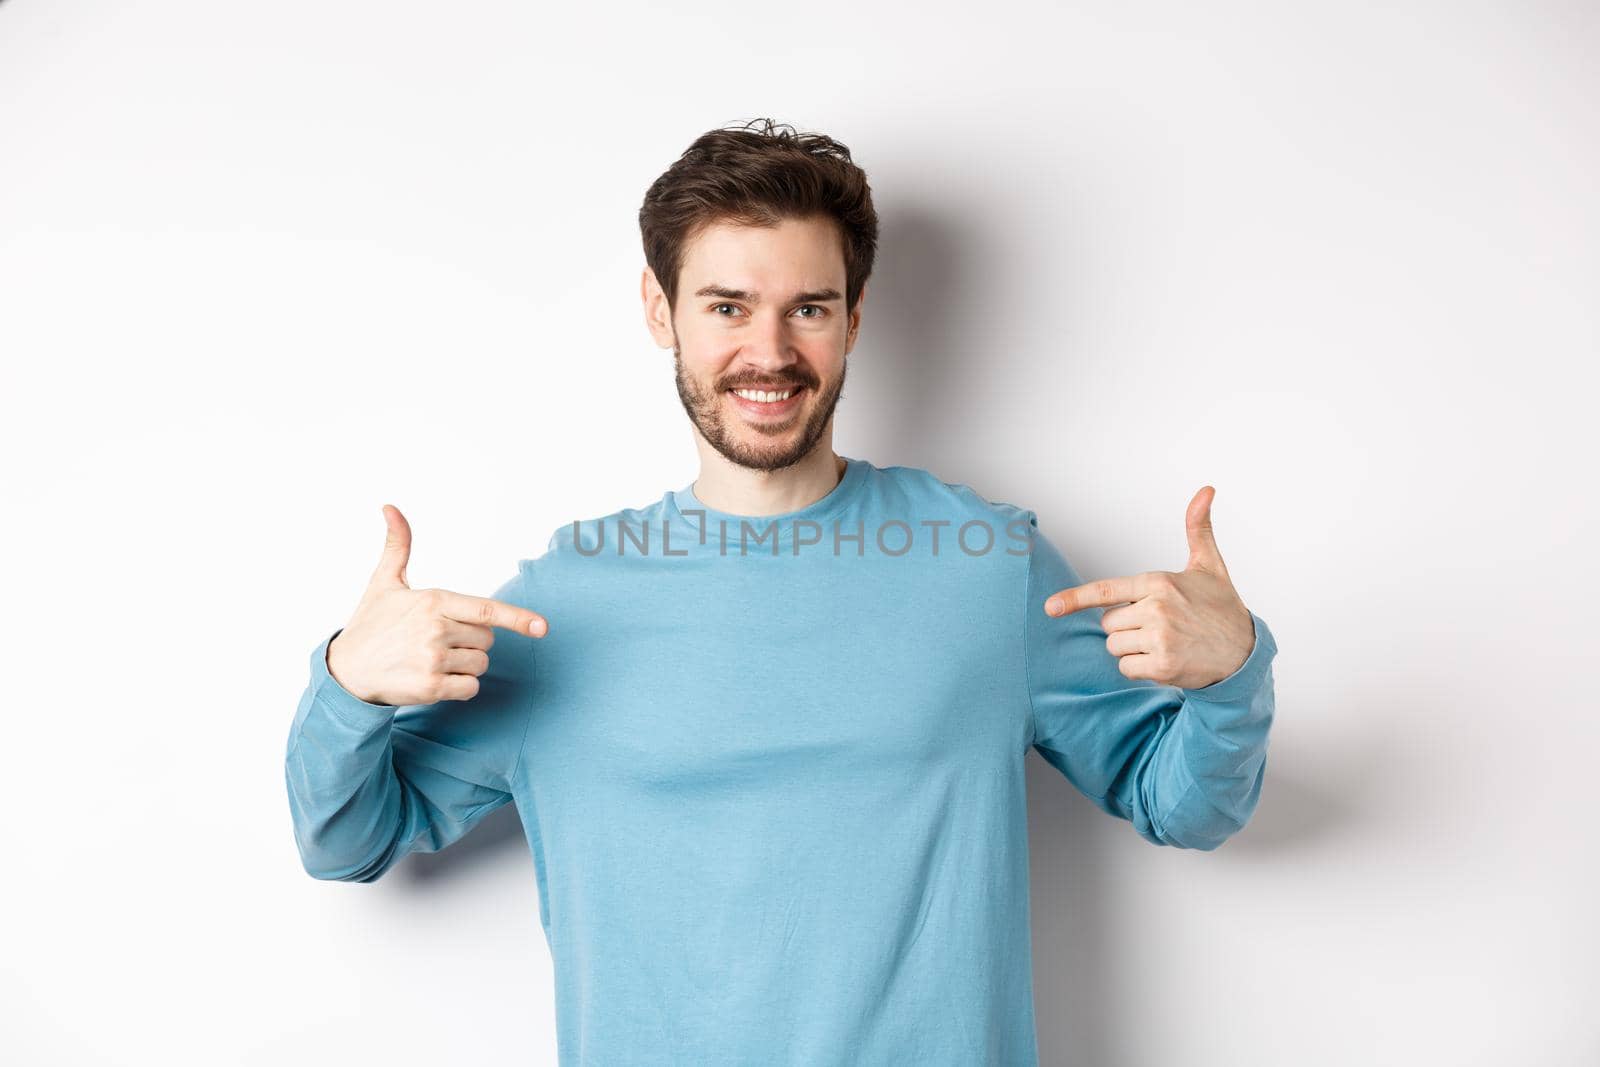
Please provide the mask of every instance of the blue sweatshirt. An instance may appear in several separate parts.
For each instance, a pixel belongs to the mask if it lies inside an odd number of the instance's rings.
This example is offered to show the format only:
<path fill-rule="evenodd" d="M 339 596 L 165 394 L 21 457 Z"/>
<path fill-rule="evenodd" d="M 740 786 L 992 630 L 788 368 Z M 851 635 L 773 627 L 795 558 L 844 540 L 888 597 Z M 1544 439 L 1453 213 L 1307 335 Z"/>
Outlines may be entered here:
<path fill-rule="evenodd" d="M 995 502 L 919 469 L 850 459 L 840 483 L 816 503 L 781 516 L 743 517 L 704 507 L 688 485 L 649 505 L 563 526 L 492 595 L 544 614 L 551 628 L 542 640 L 499 629 L 475 699 L 396 708 L 363 702 L 328 674 L 327 639 L 317 646 L 287 744 L 286 779 L 295 836 L 305 869 L 315 878 L 370 883 L 410 852 L 443 850 L 500 805 L 515 803 L 535 865 L 540 917 L 554 965 L 558 1051 L 562 1065 L 1023 1065 L 1037 1062 L 1030 948 L 1025 758 L 1031 746 L 1095 804 L 1156 845 L 1212 850 L 1248 822 L 1261 790 L 1273 704 L 1273 636 L 1257 615 L 1250 656 L 1231 676 L 1194 691 L 1124 677 L 1106 646 L 1098 607 L 1055 619 L 1042 611 L 1048 594 L 1083 582 L 1026 508 Z"/>

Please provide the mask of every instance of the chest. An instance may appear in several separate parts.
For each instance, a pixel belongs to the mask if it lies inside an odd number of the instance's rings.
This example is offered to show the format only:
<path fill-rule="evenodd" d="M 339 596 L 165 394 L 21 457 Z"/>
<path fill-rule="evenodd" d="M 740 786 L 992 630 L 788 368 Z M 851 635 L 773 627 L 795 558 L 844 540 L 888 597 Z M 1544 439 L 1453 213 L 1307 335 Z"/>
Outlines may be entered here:
<path fill-rule="evenodd" d="M 570 588 L 555 582 L 538 610 L 549 613 L 553 630 L 538 646 L 534 700 L 525 758 L 557 775 L 577 767 L 642 793 L 751 791 L 794 779 L 836 783 L 841 790 L 883 772 L 925 773 L 963 763 L 1004 762 L 1025 744 L 1026 711 L 1022 677 L 1022 588 L 1009 569 L 981 560 L 865 567 L 850 558 L 807 568 L 782 560 L 716 561 L 593 577 Z"/>

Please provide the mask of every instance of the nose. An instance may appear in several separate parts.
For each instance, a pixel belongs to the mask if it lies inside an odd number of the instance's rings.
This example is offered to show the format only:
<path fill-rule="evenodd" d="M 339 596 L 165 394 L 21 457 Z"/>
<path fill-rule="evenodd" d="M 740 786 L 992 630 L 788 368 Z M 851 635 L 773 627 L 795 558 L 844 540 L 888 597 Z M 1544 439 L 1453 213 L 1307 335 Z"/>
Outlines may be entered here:
<path fill-rule="evenodd" d="M 764 322 L 751 325 L 750 333 L 741 349 L 742 362 L 771 374 L 781 374 L 799 360 L 789 336 L 787 323 L 781 314 L 769 316 Z"/>

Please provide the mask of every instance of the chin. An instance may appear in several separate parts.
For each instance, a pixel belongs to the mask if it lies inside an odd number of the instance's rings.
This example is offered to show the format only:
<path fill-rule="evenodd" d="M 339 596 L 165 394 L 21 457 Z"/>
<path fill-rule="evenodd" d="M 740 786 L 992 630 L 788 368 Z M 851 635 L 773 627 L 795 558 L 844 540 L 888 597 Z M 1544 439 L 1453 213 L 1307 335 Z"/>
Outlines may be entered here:
<path fill-rule="evenodd" d="M 737 442 L 732 454 L 725 457 L 741 466 L 756 470 L 772 471 L 788 468 L 805 456 L 798 448 L 798 441 L 792 438 L 776 441 L 771 438 L 763 437 L 753 441 L 741 437 Z"/>

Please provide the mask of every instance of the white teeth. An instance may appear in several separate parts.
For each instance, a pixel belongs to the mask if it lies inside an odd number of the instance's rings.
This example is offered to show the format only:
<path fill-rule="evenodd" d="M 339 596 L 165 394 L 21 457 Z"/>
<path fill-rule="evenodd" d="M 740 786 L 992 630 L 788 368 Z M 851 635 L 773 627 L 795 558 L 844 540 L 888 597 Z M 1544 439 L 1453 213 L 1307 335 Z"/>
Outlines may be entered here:
<path fill-rule="evenodd" d="M 734 389 L 736 394 L 747 399 L 762 402 L 773 402 L 785 399 L 792 395 L 793 390 L 779 392 L 750 390 L 746 389 Z"/>

